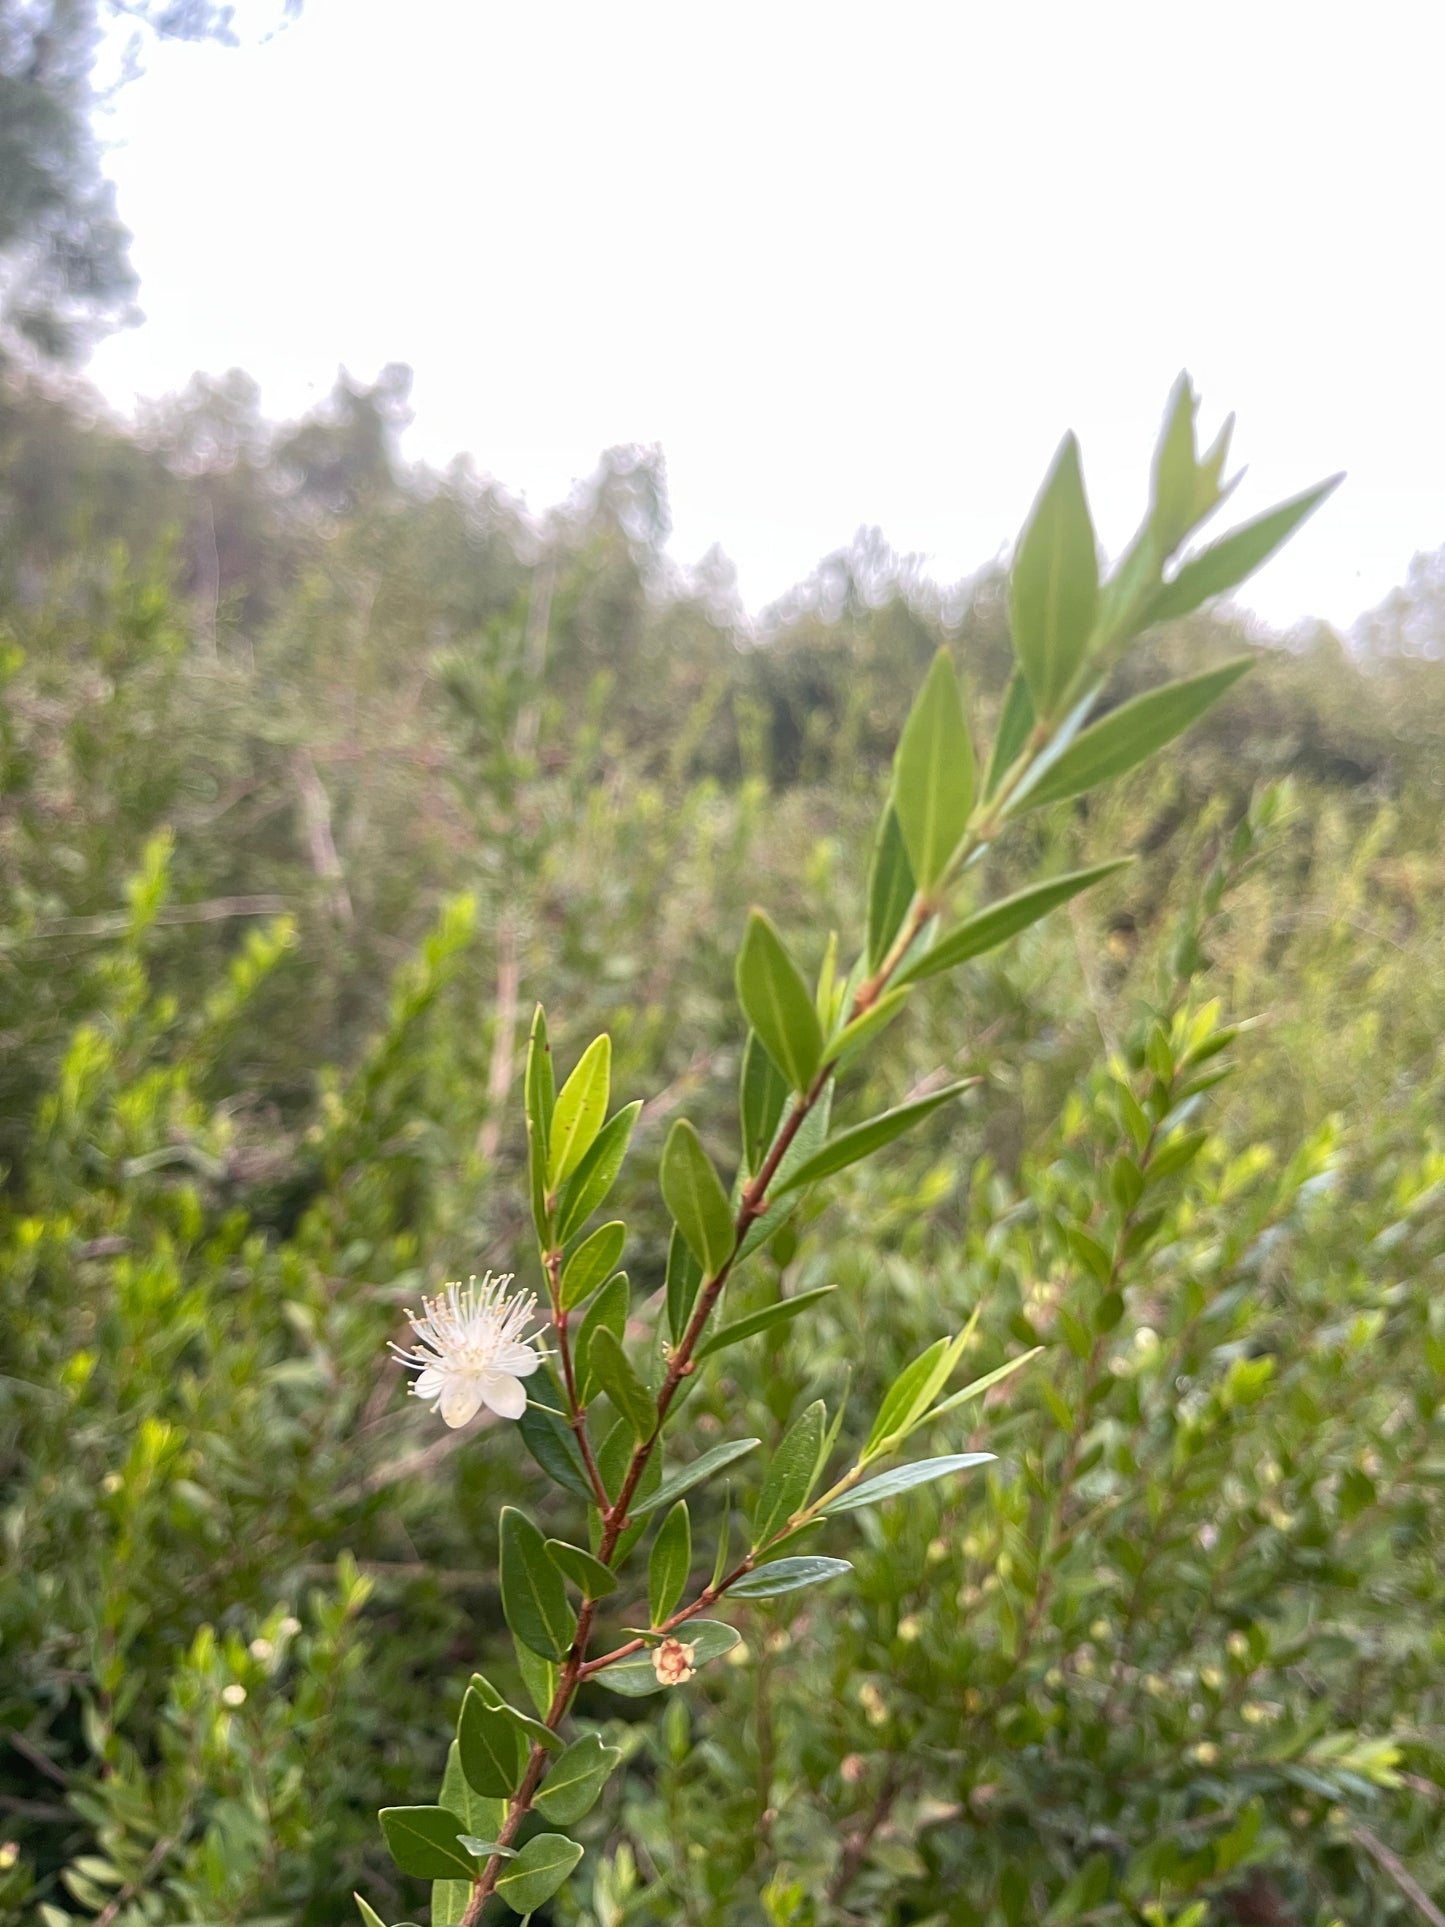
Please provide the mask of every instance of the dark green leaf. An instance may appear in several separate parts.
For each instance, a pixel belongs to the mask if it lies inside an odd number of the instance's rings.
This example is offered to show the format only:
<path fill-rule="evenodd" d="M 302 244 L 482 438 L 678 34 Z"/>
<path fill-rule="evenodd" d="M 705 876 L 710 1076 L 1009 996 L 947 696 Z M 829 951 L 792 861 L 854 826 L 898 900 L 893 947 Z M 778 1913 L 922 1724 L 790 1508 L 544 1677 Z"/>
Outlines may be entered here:
<path fill-rule="evenodd" d="M 469 1687 L 464 1698 L 457 1730 L 460 1761 L 467 1782 L 474 1791 L 488 1798 L 506 1799 L 518 1789 L 525 1766 L 525 1753 L 517 1729 L 497 1710 L 487 1704 L 475 1687 Z"/>
<path fill-rule="evenodd" d="M 666 1270 L 666 1303 L 669 1331 L 674 1344 L 682 1339 L 692 1314 L 702 1277 L 702 1268 L 678 1228 L 674 1226 L 670 1236 Z"/>
<path fill-rule="evenodd" d="M 1332 492 L 1344 478 L 1338 474 L 1235 529 L 1187 560 L 1149 605 L 1146 620 L 1151 625 L 1186 615 L 1205 601 L 1233 589 L 1255 572 Z"/>
<path fill-rule="evenodd" d="M 566 1542 L 550 1538 L 545 1541 L 547 1551 L 553 1562 L 577 1587 L 584 1597 L 598 1599 L 608 1596 L 618 1585 L 617 1577 L 609 1568 L 591 1554 Z"/>
<path fill-rule="evenodd" d="M 1133 858 L 1122 858 L 1033 884 L 968 916 L 929 951 L 902 970 L 895 981 L 900 985 L 918 981 L 954 967 L 996 947 L 1076 895 L 1132 862 Z"/>
<path fill-rule="evenodd" d="M 401 1872 L 423 1879 L 474 1879 L 476 1871 L 475 1861 L 458 1843 L 458 1834 L 467 1830 L 465 1822 L 456 1814 L 440 1806 L 384 1807 L 378 1815 L 390 1854 Z"/>
<path fill-rule="evenodd" d="M 798 1294 L 746 1315 L 719 1329 L 698 1348 L 693 1356 L 699 1361 L 761 1331 L 791 1320 L 810 1307 L 831 1294 L 834 1288 L 827 1286 Z"/>
<path fill-rule="evenodd" d="M 528 1841 L 497 1881 L 495 1890 L 514 1912 L 524 1915 L 532 1913 L 558 1891 L 583 1856 L 584 1847 L 558 1834 L 542 1832 Z"/>
<path fill-rule="evenodd" d="M 1038 717 L 1052 720 L 1083 664 L 1094 625 L 1098 596 L 1098 551 L 1083 485 L 1077 440 L 1071 433 L 1065 438 L 1029 518 L 1014 558 L 1009 587 L 1010 617 L 1014 647 Z"/>
<path fill-rule="evenodd" d="M 589 1378 L 596 1381 L 611 1399 L 618 1412 L 627 1420 L 639 1442 L 651 1436 L 657 1426 L 657 1408 L 654 1400 L 638 1376 L 614 1330 L 604 1323 L 592 1335 L 588 1356 Z"/>
<path fill-rule="evenodd" d="M 625 1245 L 626 1229 L 622 1221 L 613 1221 L 600 1227 L 587 1237 L 567 1261 L 563 1269 L 560 1295 L 563 1309 L 570 1310 L 583 1301 L 615 1271 Z"/>
<path fill-rule="evenodd" d="M 957 676 L 947 650 L 939 649 L 906 721 L 895 755 L 892 800 L 913 875 L 920 889 L 928 892 L 941 880 L 964 833 L 973 804 L 975 784 L 974 761 Z"/>
<path fill-rule="evenodd" d="M 596 1734 L 588 1734 L 571 1744 L 551 1767 L 536 1798 L 535 1805 L 545 1818 L 557 1825 L 573 1825 L 591 1809 L 621 1759 L 621 1749 L 605 1745 Z"/>
<path fill-rule="evenodd" d="M 617 1273 L 609 1280 L 588 1307 L 577 1329 L 573 1347 L 574 1372 L 580 1402 L 585 1404 L 600 1381 L 592 1369 L 591 1352 L 593 1340 L 599 1331 L 608 1329 L 620 1344 L 624 1334 L 630 1302 L 630 1286 L 625 1273 Z"/>
<path fill-rule="evenodd" d="M 797 1092 L 807 1091 L 821 1059 L 823 1038 L 818 1014 L 803 977 L 768 918 L 756 908 L 751 912 L 735 972 L 739 999 L 750 1024 L 780 1072 Z"/>
<path fill-rule="evenodd" d="M 661 1481 L 649 1500 L 643 1505 L 633 1505 L 633 1517 L 639 1517 L 644 1513 L 670 1504 L 685 1493 L 756 1448 L 761 1442 L 755 1437 L 740 1440 L 728 1441 L 712 1447 L 687 1465 L 676 1468 Z"/>
<path fill-rule="evenodd" d="M 686 1119 L 677 1119 L 669 1134 L 662 1157 L 660 1180 L 664 1201 L 707 1276 L 716 1277 L 731 1254 L 734 1240 L 734 1226 L 727 1196 L 693 1127 Z"/>
<path fill-rule="evenodd" d="M 829 1505 L 824 1516 L 829 1517 L 874 1504 L 953 1473 L 994 1461 L 996 1455 L 986 1451 L 937 1457 L 915 1462 L 880 1475 L 853 1488 Z"/>
<path fill-rule="evenodd" d="M 867 967 L 874 972 L 880 967 L 900 929 L 915 894 L 916 884 L 896 812 L 891 801 L 884 811 L 874 849 L 869 881 Z"/>
<path fill-rule="evenodd" d="M 543 1720 L 551 1709 L 555 1696 L 559 1677 L 557 1663 L 534 1653 L 513 1635 L 512 1644 L 519 1672 L 533 1707 Z M 522 1724 L 528 1718 L 498 1695 L 494 1695 L 495 1702 L 526 1737 L 539 1740 L 546 1729 Z M 481 1675 L 473 1675 L 473 1684 L 479 1684 Z M 559 1739 L 551 1750 L 559 1750 L 561 1743 Z M 548 1741 L 542 1738 L 541 1743 L 547 1745 Z"/>
<path fill-rule="evenodd" d="M 574 1172 L 600 1132 L 606 1116 L 610 1087 L 611 1038 L 604 1034 L 592 1041 L 558 1094 L 555 1105 L 549 1140 L 548 1167 L 548 1190 L 553 1193 Z"/>
<path fill-rule="evenodd" d="M 577 1497 L 589 1502 L 594 1498 L 580 1452 L 571 1429 L 551 1413 L 530 1402 L 518 1423 L 523 1440 L 538 1465 L 559 1485 Z"/>
<path fill-rule="evenodd" d="M 778 1559 L 757 1568 L 735 1583 L 729 1590 L 730 1596 L 738 1598 L 769 1598 L 822 1583 L 852 1570 L 849 1561 L 813 1556 Z"/>
<path fill-rule="evenodd" d="M 565 1243 L 604 1202 L 617 1178 L 628 1149 L 632 1132 L 643 1105 L 639 1099 L 622 1108 L 603 1127 L 563 1190 L 558 1206 L 557 1235 Z"/>
<path fill-rule="evenodd" d="M 946 1087 L 926 1097 L 898 1107 L 840 1134 L 773 1188 L 774 1195 L 816 1182 L 843 1169 L 896 1139 L 943 1104 L 950 1102 L 971 1086 L 970 1079 Z"/>
<path fill-rule="evenodd" d="M 752 1546 L 755 1551 L 777 1535 L 807 1499 L 817 1473 L 826 1425 L 826 1407 L 821 1399 L 808 1406 L 782 1440 L 765 1475 L 753 1516 Z"/>
<path fill-rule="evenodd" d="M 671 1508 L 658 1531 L 650 1553 L 648 1575 L 650 1621 L 653 1626 L 659 1626 L 677 1607 L 691 1567 L 692 1548 L 690 1518 L 685 1500 L 679 1500 Z"/>
<path fill-rule="evenodd" d="M 1248 658 L 1235 660 L 1213 670 L 1167 684 L 1129 700 L 1083 731 L 1026 795 L 1026 807 L 1033 808 L 1082 793 L 1133 768 L 1184 731 L 1233 686 L 1252 665 Z"/>
<path fill-rule="evenodd" d="M 549 1242 L 547 1166 L 549 1133 L 554 1105 L 553 1072 L 544 1011 L 540 1003 L 535 1010 L 529 1042 L 525 1076 L 524 1095 L 528 1142 L 530 1196 L 539 1243 L 545 1248 Z"/>
<path fill-rule="evenodd" d="M 775 1135 L 788 1098 L 788 1085 L 755 1032 L 750 1030 L 743 1058 L 740 1083 L 740 1111 L 746 1167 L 749 1173 L 757 1172 Z"/>
<path fill-rule="evenodd" d="M 567 1600 L 562 1575 L 547 1555 L 543 1537 L 535 1525 L 517 1508 L 503 1507 L 500 1523 L 500 1580 L 503 1608 L 510 1629 L 523 1644 L 547 1659 L 561 1660 L 570 1646 L 576 1629 L 576 1619 Z"/>

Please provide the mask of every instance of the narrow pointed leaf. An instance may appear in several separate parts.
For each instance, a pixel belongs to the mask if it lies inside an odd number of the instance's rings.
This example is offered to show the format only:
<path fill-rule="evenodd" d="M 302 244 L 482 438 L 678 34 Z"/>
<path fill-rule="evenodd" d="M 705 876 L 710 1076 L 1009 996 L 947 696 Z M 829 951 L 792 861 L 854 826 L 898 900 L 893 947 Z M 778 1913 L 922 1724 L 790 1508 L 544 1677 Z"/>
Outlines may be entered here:
<path fill-rule="evenodd" d="M 497 1880 L 496 1891 L 514 1912 L 527 1916 L 546 1903 L 561 1887 L 583 1856 L 583 1847 L 560 1834 L 542 1833 L 529 1840 Z"/>
<path fill-rule="evenodd" d="M 693 1356 L 699 1361 L 760 1332 L 790 1321 L 832 1293 L 835 1287 L 825 1286 L 785 1298 L 723 1326 L 699 1347 Z"/>
<path fill-rule="evenodd" d="M 633 1504 L 632 1514 L 634 1518 L 658 1508 L 668 1506 L 685 1493 L 755 1449 L 762 1442 L 754 1437 L 724 1442 L 709 1449 L 687 1465 L 676 1468 L 664 1477 L 648 1501 Z"/>
<path fill-rule="evenodd" d="M 669 1331 L 674 1345 L 681 1340 L 689 1323 L 703 1275 L 702 1268 L 679 1229 L 674 1225 L 669 1242 L 665 1284 L 666 1305 Z"/>
<path fill-rule="evenodd" d="M 956 672 L 946 649 L 937 653 L 905 724 L 895 756 L 892 801 L 914 879 L 922 890 L 930 890 L 940 881 L 965 830 L 973 804 L 975 785 L 974 760 Z"/>
<path fill-rule="evenodd" d="M 459 1815 L 437 1805 L 383 1808 L 378 1815 L 390 1854 L 401 1872 L 423 1879 L 474 1879 L 476 1871 L 475 1861 L 458 1843 L 458 1834 L 469 1829 Z"/>
<path fill-rule="evenodd" d="M 856 1510 L 892 1497 L 957 1472 L 995 1461 L 996 1454 L 981 1452 L 942 1456 L 913 1463 L 880 1475 L 852 1489 L 828 1506 L 825 1517 Z"/>
<path fill-rule="evenodd" d="M 579 1402 L 586 1405 L 600 1381 L 592 1365 L 591 1352 L 595 1337 L 601 1330 L 608 1330 L 620 1344 L 624 1333 L 630 1302 L 630 1286 L 625 1273 L 616 1273 L 594 1297 L 578 1326 L 573 1348 L 574 1370 L 577 1382 Z"/>
<path fill-rule="evenodd" d="M 1178 680 L 1130 699 L 1084 730 L 1027 794 L 1026 805 L 1032 808 L 1078 795 L 1135 767 L 1188 728 L 1231 688 L 1252 665 L 1252 659 L 1240 658 L 1190 678 Z"/>
<path fill-rule="evenodd" d="M 1344 477 L 1338 474 L 1235 529 L 1187 560 L 1149 605 L 1146 619 L 1149 625 L 1175 619 L 1191 612 L 1205 601 L 1233 589 L 1254 573 L 1333 492 Z"/>
<path fill-rule="evenodd" d="M 882 1031 L 900 1012 L 907 1000 L 905 990 L 894 988 L 885 993 L 871 1008 L 845 1026 L 829 1049 L 829 1055 L 840 1067 Z"/>
<path fill-rule="evenodd" d="M 952 968 L 997 947 L 1069 899 L 1134 861 L 1126 857 L 1046 880 L 1019 891 L 968 916 L 931 949 L 907 966 L 896 980 L 900 985 L 916 982 Z"/>
<path fill-rule="evenodd" d="M 898 1107 L 840 1134 L 773 1188 L 773 1195 L 813 1183 L 849 1166 L 896 1139 L 913 1126 L 972 1086 L 976 1080 L 962 1080 L 926 1097 Z"/>
<path fill-rule="evenodd" d="M 732 1252 L 734 1234 L 733 1219 L 726 1194 L 692 1124 L 681 1118 L 674 1123 L 664 1148 L 660 1176 L 663 1199 L 707 1277 L 716 1277 Z"/>
<path fill-rule="evenodd" d="M 984 795 L 992 796 L 1023 750 L 1035 722 L 1033 704 L 1028 684 L 1021 670 L 1016 668 L 1009 681 L 999 716 L 985 780 Z"/>
<path fill-rule="evenodd" d="M 589 1734 L 571 1744 L 550 1768 L 535 1801 L 536 1807 L 546 1819 L 559 1826 L 572 1826 L 592 1808 L 621 1759 L 621 1749 L 604 1744 L 597 1734 Z"/>
<path fill-rule="evenodd" d="M 587 1599 L 600 1599 L 609 1595 L 617 1588 L 617 1576 L 603 1563 L 584 1550 L 563 1541 L 548 1538 L 545 1542 L 547 1551 L 553 1562 Z"/>
<path fill-rule="evenodd" d="M 625 1225 L 620 1220 L 604 1224 L 586 1238 L 564 1265 L 561 1281 L 561 1301 L 563 1309 L 570 1310 L 583 1301 L 615 1272 L 624 1248 L 626 1235 Z"/>
<path fill-rule="evenodd" d="M 1084 661 L 1095 620 L 1098 597 L 1098 565 L 1096 541 L 1084 491 L 1077 441 L 1072 434 L 1066 436 L 1029 518 L 1014 558 L 1009 587 L 1010 619 L 1014 648 L 1038 717 L 1052 719 Z"/>
<path fill-rule="evenodd" d="M 576 1440 L 570 1428 L 550 1412 L 530 1402 L 518 1423 L 524 1443 L 540 1467 L 559 1485 L 577 1497 L 589 1502 L 594 1498 Z"/>
<path fill-rule="evenodd" d="M 553 1070 L 544 1012 L 540 1003 L 535 1010 L 529 1041 L 524 1084 L 524 1100 L 528 1140 L 529 1184 L 534 1221 L 539 1241 L 545 1247 L 549 1241 L 547 1166 L 549 1136 L 554 1103 Z"/>
<path fill-rule="evenodd" d="M 774 1138 L 788 1099 L 788 1084 L 754 1030 L 750 1030 L 744 1053 L 741 1073 L 739 1102 L 746 1167 L 749 1173 L 757 1172 Z"/>
<path fill-rule="evenodd" d="M 387 1927 L 381 1918 L 364 1898 L 357 1892 L 353 1892 L 353 1898 L 357 1905 L 363 1921 L 363 1927 Z"/>
<path fill-rule="evenodd" d="M 793 1513 L 804 1505 L 817 1473 L 826 1425 L 826 1407 L 821 1399 L 808 1406 L 782 1439 L 765 1475 L 753 1515 L 751 1543 L 754 1551 L 779 1534 Z"/>
<path fill-rule="evenodd" d="M 557 1211 L 557 1235 L 564 1244 L 605 1201 L 620 1171 L 642 1103 L 637 1100 L 618 1111 L 603 1127 L 562 1191 Z"/>
<path fill-rule="evenodd" d="M 774 1560 L 757 1568 L 735 1583 L 729 1590 L 729 1596 L 736 1598 L 770 1598 L 825 1582 L 853 1570 L 849 1561 L 817 1556 L 805 1556 Z"/>
<path fill-rule="evenodd" d="M 690 1519 L 686 1502 L 680 1499 L 671 1508 L 658 1531 L 650 1553 L 648 1579 L 650 1621 L 653 1626 L 658 1626 L 671 1615 L 680 1600 L 691 1567 L 692 1547 Z"/>
<path fill-rule="evenodd" d="M 504 1507 L 500 1516 L 500 1580 L 503 1608 L 510 1629 L 523 1644 L 546 1659 L 559 1660 L 567 1653 L 576 1629 L 576 1620 L 566 1597 L 562 1576 L 547 1555 L 543 1536 L 534 1524 L 516 1508 Z"/>
<path fill-rule="evenodd" d="M 525 1766 L 525 1753 L 517 1730 L 500 1711 L 488 1705 L 475 1687 L 469 1687 L 462 1704 L 457 1731 L 460 1761 L 465 1778 L 473 1790 L 487 1798 L 506 1799 L 518 1789 Z"/>
<path fill-rule="evenodd" d="M 821 1059 L 823 1037 L 818 1013 L 803 976 L 768 918 L 756 908 L 750 915 L 735 974 L 739 1000 L 751 1026 L 779 1070 L 795 1091 L 807 1090 Z"/>
<path fill-rule="evenodd" d="M 611 1039 L 604 1034 L 592 1041 L 558 1094 L 551 1123 L 548 1159 L 548 1189 L 553 1193 L 574 1172 L 600 1132 L 605 1121 L 610 1088 Z"/>
<path fill-rule="evenodd" d="M 891 799 L 883 815 L 875 845 L 869 879 L 867 960 L 870 971 L 879 969 L 901 927 L 916 890 L 916 883 L 896 811 Z"/>

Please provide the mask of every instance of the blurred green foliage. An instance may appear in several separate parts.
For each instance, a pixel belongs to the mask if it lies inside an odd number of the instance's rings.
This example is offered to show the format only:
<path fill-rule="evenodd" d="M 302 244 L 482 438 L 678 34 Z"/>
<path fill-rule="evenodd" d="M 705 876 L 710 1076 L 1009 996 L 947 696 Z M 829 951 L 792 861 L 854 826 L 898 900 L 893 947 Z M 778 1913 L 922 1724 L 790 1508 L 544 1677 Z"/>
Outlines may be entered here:
<path fill-rule="evenodd" d="M 651 451 L 613 450 L 568 506 L 539 522 L 475 474 L 407 472 L 394 457 L 407 383 L 395 369 L 273 432 L 242 377 L 198 384 L 129 439 L 33 385 L 0 392 L 0 1294 L 0 1823 L 6 1917 L 123 1923 L 343 1921 L 354 1884 L 399 1919 L 428 1897 L 389 1868 L 374 1810 L 431 1796 L 468 1674 L 517 1677 L 494 1586 L 498 1510 L 538 1488 L 510 1429 L 441 1434 L 383 1352 L 424 1288 L 491 1266 L 534 1286 L 519 1084 L 532 1001 L 546 1001 L 563 1061 L 607 1028 L 615 1102 L 647 1098 L 622 1184 L 634 1320 L 651 1329 L 667 1256 L 656 1164 L 680 1103 L 727 1164 L 739 1065 L 732 966 L 750 903 L 762 904 L 817 968 L 825 931 L 862 932 L 869 840 L 899 727 L 939 641 L 949 640 L 978 710 L 996 713 L 1010 666 L 1005 588 L 994 573 L 942 595 L 866 535 L 747 632 L 716 564 L 684 577 L 665 561 L 666 483 Z M 808 1324 L 748 1339 L 688 1405 L 699 1433 L 776 1440 L 813 1399 L 851 1389 L 851 1434 L 907 1358 L 979 1307 L 970 1376 L 1037 1342 L 1045 1353 L 968 1415 L 996 1467 L 853 1515 L 855 1576 L 794 1616 L 763 1600 L 736 1611 L 745 1643 L 664 1703 L 585 1692 L 582 1709 L 626 1761 L 580 1829 L 590 1852 L 555 1917 L 596 1927 L 659 1923 L 1404 1923 L 1445 1902 L 1445 1710 L 1441 1703 L 1442 1286 L 1445 669 L 1413 643 L 1434 618 L 1391 604 L 1360 661 L 1324 631 L 1261 654 L 1253 674 L 1179 746 L 1096 797 L 1027 817 L 984 860 L 992 895 L 1029 874 L 1135 853 L 1135 866 L 915 1000 L 880 1072 L 851 1074 L 873 1110 L 945 1067 L 983 1082 L 877 1163 L 848 1173 L 730 1288 L 734 1317 L 789 1289 L 837 1288 Z M 1165 629 L 1127 668 L 1139 685 L 1225 661 L 1253 638 L 1219 614 Z M 701 1560 L 718 1522 L 693 1508 Z"/>

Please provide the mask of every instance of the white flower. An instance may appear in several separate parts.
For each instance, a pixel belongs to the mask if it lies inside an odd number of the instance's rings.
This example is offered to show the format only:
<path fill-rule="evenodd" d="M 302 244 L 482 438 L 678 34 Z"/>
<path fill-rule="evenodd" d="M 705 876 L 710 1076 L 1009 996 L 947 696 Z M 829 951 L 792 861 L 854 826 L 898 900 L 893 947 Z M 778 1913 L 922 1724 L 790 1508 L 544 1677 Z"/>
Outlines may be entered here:
<path fill-rule="evenodd" d="M 506 1297 L 511 1274 L 495 1279 L 487 1272 L 479 1286 L 474 1277 L 466 1288 L 448 1283 L 444 1296 L 423 1300 L 423 1315 L 407 1313 L 419 1342 L 413 1351 L 391 1346 L 404 1365 L 420 1374 L 410 1389 L 418 1397 L 435 1400 L 443 1420 L 454 1429 L 466 1425 L 484 1404 L 501 1418 L 520 1419 L 528 1401 L 521 1380 L 537 1370 L 542 1353 L 521 1335 L 535 1313 L 535 1296 Z"/>
<path fill-rule="evenodd" d="M 652 1652 L 652 1662 L 658 1682 L 666 1687 L 684 1683 L 692 1678 L 694 1673 L 696 1652 L 695 1646 L 669 1636 Z"/>

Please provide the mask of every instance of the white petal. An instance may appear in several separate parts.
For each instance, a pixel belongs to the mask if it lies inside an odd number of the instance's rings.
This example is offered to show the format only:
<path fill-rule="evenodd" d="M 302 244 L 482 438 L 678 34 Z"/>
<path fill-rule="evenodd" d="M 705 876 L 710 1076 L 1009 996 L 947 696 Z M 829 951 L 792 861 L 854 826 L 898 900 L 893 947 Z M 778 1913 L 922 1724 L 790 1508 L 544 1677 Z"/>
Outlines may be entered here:
<path fill-rule="evenodd" d="M 445 1375 L 434 1366 L 428 1366 L 421 1371 L 412 1388 L 414 1395 L 426 1399 L 434 1399 L 438 1397 L 446 1383 Z"/>
<path fill-rule="evenodd" d="M 494 1413 L 506 1419 L 515 1420 L 521 1417 L 527 1405 L 526 1393 L 519 1379 L 512 1375 L 495 1370 L 482 1375 L 480 1397 Z"/>
<path fill-rule="evenodd" d="M 447 1381 L 440 1394 L 439 1409 L 444 1420 L 451 1428 L 459 1428 L 469 1422 L 479 1410 L 486 1395 L 486 1379 L 482 1374 L 456 1373 L 447 1375 Z"/>
<path fill-rule="evenodd" d="M 508 1342 L 499 1347 L 493 1360 L 493 1370 L 516 1378 L 529 1376 L 536 1371 L 541 1361 L 539 1353 L 529 1344 L 518 1342 Z"/>

